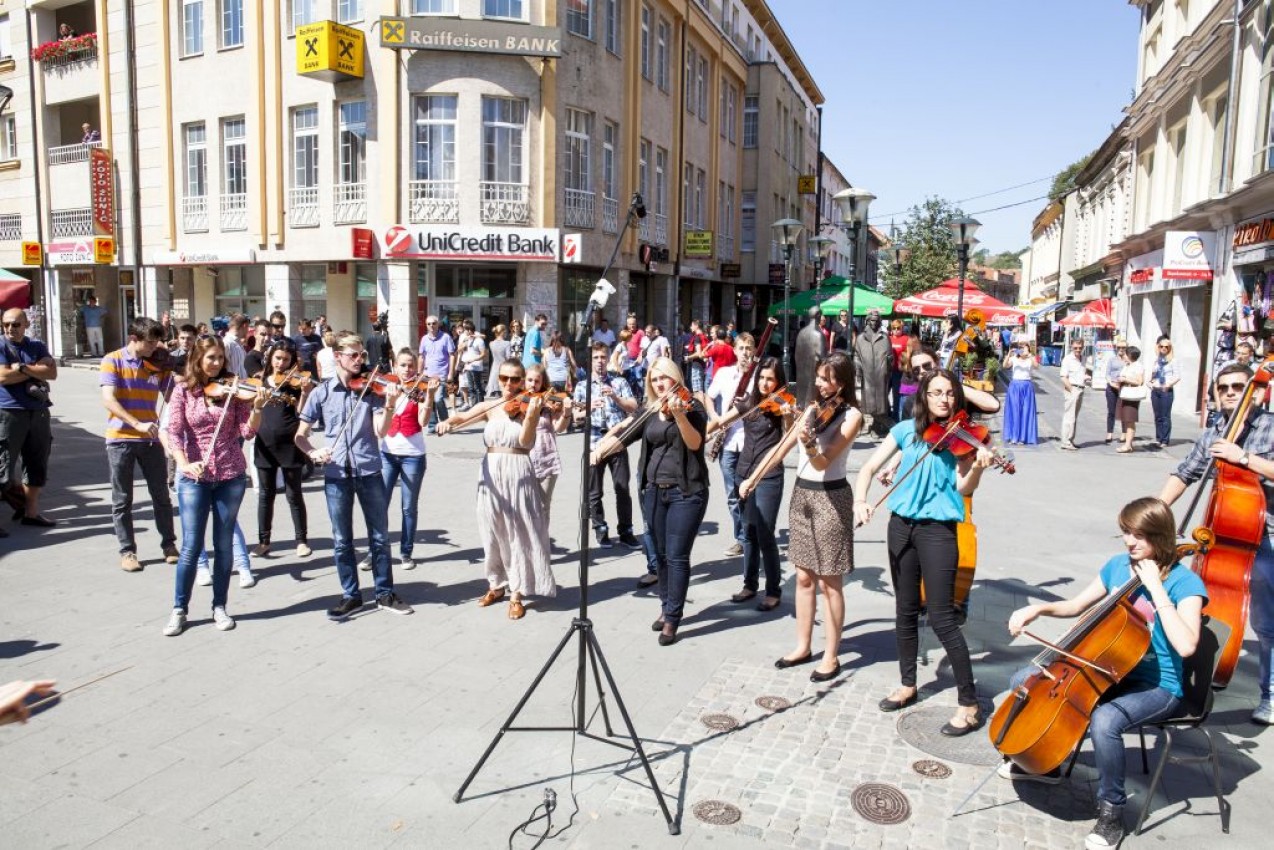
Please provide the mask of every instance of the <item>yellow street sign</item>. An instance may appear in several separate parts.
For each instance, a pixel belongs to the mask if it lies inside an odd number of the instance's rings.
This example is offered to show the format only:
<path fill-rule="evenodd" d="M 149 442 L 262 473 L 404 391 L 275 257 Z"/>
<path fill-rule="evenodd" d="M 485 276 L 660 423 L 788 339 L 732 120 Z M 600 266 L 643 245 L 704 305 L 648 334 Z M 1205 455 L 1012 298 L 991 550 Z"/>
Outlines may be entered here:
<path fill-rule="evenodd" d="M 815 175 L 800 175 L 798 178 L 798 194 L 806 195 L 807 194 L 815 194 L 817 191 L 817 179 Z"/>
<path fill-rule="evenodd" d="M 328 20 L 296 27 L 296 69 L 298 74 L 315 77 L 332 82 L 353 78 L 364 78 L 364 36 L 361 31 Z"/>
<path fill-rule="evenodd" d="M 37 241 L 22 241 L 22 251 L 23 265 L 30 266 L 37 266 L 42 265 L 43 254 L 41 244 Z"/>
<path fill-rule="evenodd" d="M 94 262 L 98 264 L 109 264 L 113 262 L 115 255 L 115 245 L 113 237 L 94 237 L 93 241 L 94 255 Z"/>

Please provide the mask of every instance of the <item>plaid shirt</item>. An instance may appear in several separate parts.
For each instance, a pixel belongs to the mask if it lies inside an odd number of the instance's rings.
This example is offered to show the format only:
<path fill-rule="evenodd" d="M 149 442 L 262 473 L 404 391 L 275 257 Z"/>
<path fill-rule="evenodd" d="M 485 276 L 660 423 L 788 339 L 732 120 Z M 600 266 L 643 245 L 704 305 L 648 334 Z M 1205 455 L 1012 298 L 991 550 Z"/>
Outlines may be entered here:
<path fill-rule="evenodd" d="M 1257 408 L 1250 414 L 1245 429 L 1236 442 L 1250 454 L 1269 460 L 1274 460 L 1274 414 L 1267 413 Z M 1196 441 L 1188 454 L 1173 474 L 1187 484 L 1195 483 L 1203 476 L 1211 459 L 1209 452 L 1211 445 L 1222 436 L 1226 424 L 1222 422 L 1206 429 Z M 1267 534 L 1274 534 L 1274 480 L 1261 478 L 1266 504 L 1266 522 Z"/>
<path fill-rule="evenodd" d="M 608 430 L 628 416 L 614 398 L 634 398 L 626 379 L 608 376 L 601 380 L 594 372 L 589 376 L 593 384 L 592 394 L 594 403 L 604 398 L 607 403 L 590 411 L 591 438 L 590 446 L 595 447 Z M 581 381 L 574 389 L 574 400 L 582 405 L 585 401 L 586 385 Z M 606 398 L 601 393 L 602 387 L 610 386 L 614 394 L 613 398 Z"/>

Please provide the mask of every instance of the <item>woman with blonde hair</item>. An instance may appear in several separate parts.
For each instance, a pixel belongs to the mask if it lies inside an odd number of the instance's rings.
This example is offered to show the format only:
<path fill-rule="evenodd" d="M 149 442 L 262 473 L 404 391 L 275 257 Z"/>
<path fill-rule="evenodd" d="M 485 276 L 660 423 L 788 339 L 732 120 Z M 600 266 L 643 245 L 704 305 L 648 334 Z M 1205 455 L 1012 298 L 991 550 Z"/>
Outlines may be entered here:
<path fill-rule="evenodd" d="M 1174 359 L 1173 348 L 1170 337 L 1162 334 L 1157 341 L 1157 355 L 1152 367 L 1148 383 L 1151 389 L 1151 399 L 1155 425 L 1155 442 L 1157 447 L 1166 447 L 1170 442 L 1172 422 L 1171 415 L 1174 399 L 1174 386 L 1180 381 L 1180 371 Z"/>
<path fill-rule="evenodd" d="M 707 508 L 709 479 L 704 450 L 707 416 L 700 403 L 692 398 L 680 369 L 669 356 L 652 361 L 645 377 L 645 419 L 638 427 L 629 427 L 641 414 L 641 410 L 616 425 L 598 444 L 589 458 L 593 466 L 601 462 L 611 451 L 640 441 L 639 492 L 646 524 L 645 545 L 648 559 L 656 568 L 662 616 L 651 627 L 659 633 L 658 643 L 664 647 L 676 642 L 689 584 L 691 550 Z"/>

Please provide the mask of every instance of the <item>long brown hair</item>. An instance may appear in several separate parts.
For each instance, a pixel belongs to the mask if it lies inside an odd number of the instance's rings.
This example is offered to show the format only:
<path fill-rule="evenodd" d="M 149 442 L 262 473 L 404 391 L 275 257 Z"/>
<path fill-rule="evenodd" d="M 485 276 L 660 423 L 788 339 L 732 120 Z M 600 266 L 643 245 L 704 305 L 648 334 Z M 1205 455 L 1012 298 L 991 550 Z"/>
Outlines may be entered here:
<path fill-rule="evenodd" d="M 1143 538 L 1151 545 L 1154 559 L 1163 571 L 1176 564 L 1176 543 L 1175 518 L 1167 504 L 1156 497 L 1142 497 L 1126 504 L 1120 512 L 1118 522 L 1121 531 L 1137 535 Z"/>
<path fill-rule="evenodd" d="M 825 369 L 831 372 L 832 377 L 841 385 L 838 394 L 842 406 L 856 407 L 854 366 L 847 354 L 841 351 L 833 351 L 818 360 L 815 370 L 815 375 Z"/>
<path fill-rule="evenodd" d="M 952 410 L 952 415 L 965 407 L 965 398 L 961 382 L 949 369 L 938 369 L 926 374 L 919 384 L 916 393 L 916 400 L 913 406 L 913 413 L 916 432 L 918 437 L 923 434 L 930 424 L 934 422 L 930 415 L 927 392 L 930 386 L 934 380 L 940 377 L 946 379 L 953 388 L 954 396 Z"/>
<path fill-rule="evenodd" d="M 206 352 L 213 348 L 218 348 L 225 358 L 225 348 L 221 339 L 214 335 L 205 335 L 196 338 L 187 357 L 186 367 L 181 383 L 186 389 L 192 391 L 202 387 L 221 375 L 207 375 L 203 370 L 202 359 Z"/>

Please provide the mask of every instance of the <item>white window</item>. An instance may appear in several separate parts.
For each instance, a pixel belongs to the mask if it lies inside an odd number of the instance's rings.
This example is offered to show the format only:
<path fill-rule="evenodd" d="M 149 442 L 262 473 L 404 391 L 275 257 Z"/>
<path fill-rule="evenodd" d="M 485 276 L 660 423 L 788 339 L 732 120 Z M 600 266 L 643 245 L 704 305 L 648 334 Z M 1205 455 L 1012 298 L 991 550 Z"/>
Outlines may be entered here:
<path fill-rule="evenodd" d="M 651 158 L 651 150 L 652 146 L 650 141 L 644 138 L 640 140 L 639 158 L 638 191 L 642 194 L 643 198 L 646 197 L 649 191 L 649 166 Z"/>
<path fill-rule="evenodd" d="M 224 193 L 230 195 L 247 194 L 246 142 L 246 123 L 243 117 L 223 119 L 222 126 L 223 160 L 222 168 Z"/>
<path fill-rule="evenodd" d="M 11 114 L 0 117 L 0 161 L 13 161 L 19 158 L 15 116 Z"/>
<path fill-rule="evenodd" d="M 0 15 L 0 59 L 6 59 L 13 57 L 10 30 L 10 20 L 8 14 Z"/>
<path fill-rule="evenodd" d="M 482 181 L 524 184 L 524 139 L 527 109 L 526 100 L 495 97 L 482 97 L 483 138 L 483 160 Z"/>
<path fill-rule="evenodd" d="M 220 23 L 220 46 L 224 48 L 241 47 L 244 42 L 243 7 L 243 0 L 220 0 L 221 4 Z"/>
<path fill-rule="evenodd" d="M 455 141 L 458 98 L 454 95 L 429 95 L 415 97 L 415 127 L 414 180 L 455 181 Z"/>
<path fill-rule="evenodd" d="M 671 26 L 668 20 L 660 18 L 658 25 L 656 43 L 656 81 L 660 89 L 666 92 L 670 90 L 670 58 Z"/>
<path fill-rule="evenodd" d="M 203 0 L 182 0 L 182 56 L 200 55 L 203 51 Z"/>
<path fill-rule="evenodd" d="M 456 15 L 456 0 L 412 0 L 412 15 Z"/>
<path fill-rule="evenodd" d="M 719 235 L 726 235 L 728 231 L 726 208 L 726 189 L 724 181 L 719 181 L 718 192 L 718 205 L 716 226 L 716 230 Z"/>
<path fill-rule="evenodd" d="M 705 229 L 707 220 L 706 217 L 706 206 L 707 202 L 706 189 L 706 172 L 702 169 L 696 169 L 695 184 L 695 220 L 700 229 Z"/>
<path fill-rule="evenodd" d="M 660 146 L 656 151 L 655 168 L 655 188 L 654 207 L 656 214 L 666 215 L 668 210 L 667 185 L 668 151 Z"/>
<path fill-rule="evenodd" d="M 603 193 L 604 197 L 614 199 L 618 196 L 616 173 L 616 148 L 618 137 L 618 128 L 615 123 L 607 121 L 604 125 L 603 138 L 603 152 L 602 171 Z"/>
<path fill-rule="evenodd" d="M 741 198 L 740 252 L 754 252 L 756 236 L 756 191 L 743 191 Z"/>
<path fill-rule="evenodd" d="M 364 17 L 363 5 L 363 0 L 338 0 L 337 5 L 337 22 L 345 24 L 363 21 Z"/>
<path fill-rule="evenodd" d="M 292 25 L 293 33 L 297 27 L 317 22 L 322 19 L 319 8 L 320 4 L 319 0 L 292 0 Z"/>
<path fill-rule="evenodd" d="M 363 183 L 366 178 L 367 110 L 366 102 L 359 100 L 340 104 L 339 111 L 338 146 L 339 151 L 338 182 L 342 184 L 354 184 Z"/>
<path fill-rule="evenodd" d="M 759 97 L 754 95 L 747 95 L 744 99 L 743 124 L 743 147 L 748 148 L 754 148 L 758 147 L 759 123 Z"/>
<path fill-rule="evenodd" d="M 640 19 L 640 60 L 642 76 L 648 80 L 652 78 L 651 67 L 651 22 L 652 12 L 648 5 L 643 4 L 641 8 Z"/>
<path fill-rule="evenodd" d="M 606 15 L 604 40 L 606 49 L 613 54 L 620 55 L 621 51 L 620 45 L 622 5 L 621 0 L 606 0 Z"/>
<path fill-rule="evenodd" d="M 699 57 L 697 71 L 697 113 L 701 121 L 706 123 L 708 119 L 709 73 L 709 62 L 707 57 Z"/>
<path fill-rule="evenodd" d="M 1184 120 L 1175 126 L 1169 129 L 1167 134 L 1173 163 L 1172 196 L 1170 207 L 1167 211 L 1169 217 L 1175 216 L 1181 211 L 1183 199 L 1186 195 L 1184 185 L 1187 179 L 1186 169 L 1187 163 L 1185 152 L 1187 134 L 1186 129 L 1186 123 Z"/>
<path fill-rule="evenodd" d="M 206 126 L 203 121 L 184 125 L 185 163 L 185 197 L 204 197 L 208 194 L 207 175 L 207 149 Z"/>
<path fill-rule="evenodd" d="M 319 131 L 318 110 L 316 106 L 296 108 L 293 113 L 293 188 L 312 188 L 317 186 L 319 169 L 318 163 Z"/>
<path fill-rule="evenodd" d="M 592 14 L 593 0 L 566 0 L 566 27 L 569 33 L 592 39 L 593 35 L 592 30 Z"/>
<path fill-rule="evenodd" d="M 483 16 L 489 18 L 503 18 L 519 20 L 524 20 L 524 0 L 483 0 Z"/>
<path fill-rule="evenodd" d="M 567 108 L 566 115 L 565 148 L 566 160 L 565 188 L 583 191 L 591 191 L 591 113 Z"/>
<path fill-rule="evenodd" d="M 684 94 L 685 98 L 685 109 L 692 114 L 695 112 L 697 99 L 695 89 L 696 73 L 698 65 L 697 51 L 691 46 L 686 52 L 685 75 L 686 85 Z"/>

